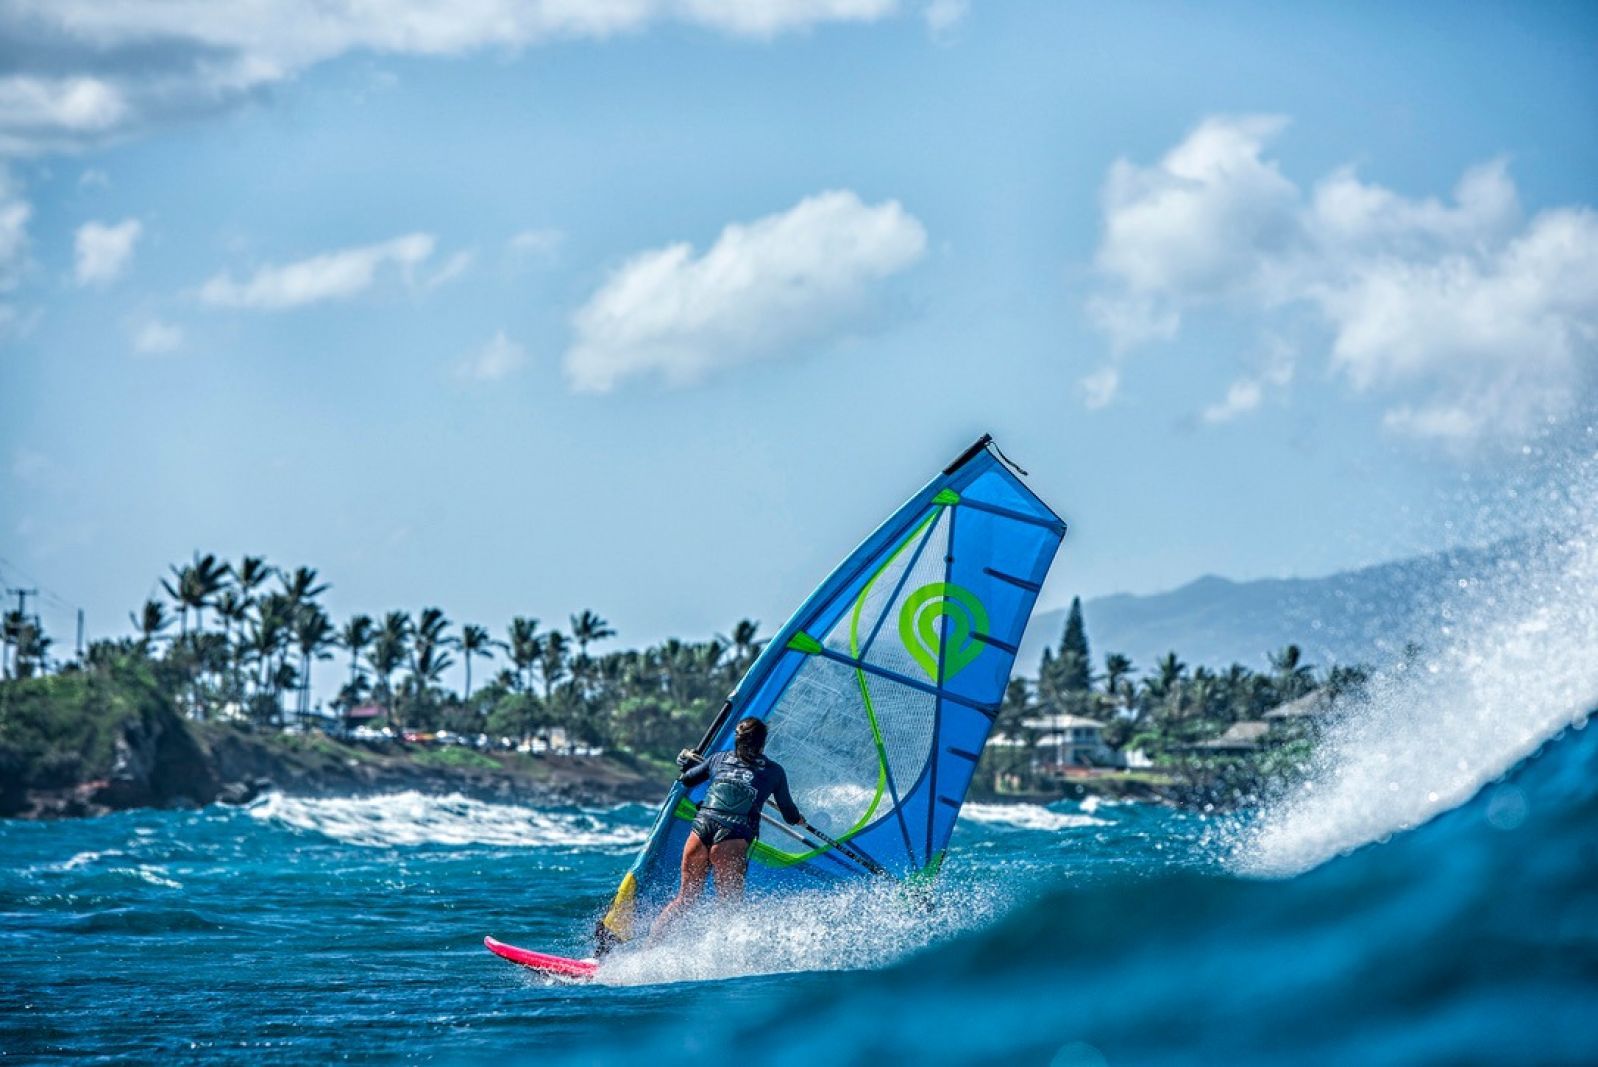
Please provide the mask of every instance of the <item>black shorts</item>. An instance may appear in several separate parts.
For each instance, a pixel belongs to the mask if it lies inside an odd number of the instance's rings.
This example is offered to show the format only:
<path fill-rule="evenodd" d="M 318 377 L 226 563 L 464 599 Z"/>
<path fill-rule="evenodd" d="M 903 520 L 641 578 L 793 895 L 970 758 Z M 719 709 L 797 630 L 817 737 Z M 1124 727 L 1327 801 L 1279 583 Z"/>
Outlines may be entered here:
<path fill-rule="evenodd" d="M 691 824 L 691 831 L 708 848 L 730 840 L 745 840 L 752 843 L 756 837 L 756 831 L 748 824 L 724 821 L 704 813 L 698 813 Z"/>

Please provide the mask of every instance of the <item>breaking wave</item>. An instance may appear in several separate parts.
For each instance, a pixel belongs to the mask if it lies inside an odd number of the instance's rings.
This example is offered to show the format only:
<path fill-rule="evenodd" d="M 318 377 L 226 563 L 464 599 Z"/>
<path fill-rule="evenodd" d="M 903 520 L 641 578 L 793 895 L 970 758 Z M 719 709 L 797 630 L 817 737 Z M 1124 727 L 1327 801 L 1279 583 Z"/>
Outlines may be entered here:
<path fill-rule="evenodd" d="M 1060 812 L 1037 804 L 998 804 L 968 803 L 961 810 L 961 819 L 983 824 L 1046 832 L 1095 826 L 1109 825 L 1108 821 L 1086 813 L 1087 804 L 1083 812 Z"/>
<path fill-rule="evenodd" d="M 312 799 L 269 794 L 246 809 L 255 819 L 320 834 L 351 844 L 374 847 L 487 845 L 504 847 L 625 850 L 643 843 L 645 827 L 618 822 L 614 812 L 593 812 L 573 809 L 543 810 L 516 805 L 483 802 L 457 794 L 435 796 L 409 791 L 362 798 Z"/>
<path fill-rule="evenodd" d="M 1570 464 L 1571 477 L 1545 502 L 1556 531 L 1525 541 L 1525 553 L 1502 559 L 1482 573 L 1459 573 L 1450 595 L 1433 605 L 1435 624 L 1427 644 L 1375 676 L 1362 699 L 1353 703 L 1327 731 L 1300 789 L 1272 804 L 1239 836 L 1232 860 L 1238 871 L 1275 877 L 1306 870 L 1336 855 L 1418 825 L 1467 800 L 1564 727 L 1582 720 L 1598 701 L 1598 480 L 1590 460 Z"/>
<path fill-rule="evenodd" d="M 620 952 L 606 960 L 598 979 L 608 985 L 644 985 L 796 972 L 854 970 L 884 966 L 918 951 L 989 924 L 1006 911 L 1012 900 L 997 884 L 946 887 L 936 895 L 927 896 L 884 883 L 849 883 L 823 890 L 748 900 L 736 908 L 718 909 L 712 901 L 683 918 L 666 933 L 658 944 Z"/>

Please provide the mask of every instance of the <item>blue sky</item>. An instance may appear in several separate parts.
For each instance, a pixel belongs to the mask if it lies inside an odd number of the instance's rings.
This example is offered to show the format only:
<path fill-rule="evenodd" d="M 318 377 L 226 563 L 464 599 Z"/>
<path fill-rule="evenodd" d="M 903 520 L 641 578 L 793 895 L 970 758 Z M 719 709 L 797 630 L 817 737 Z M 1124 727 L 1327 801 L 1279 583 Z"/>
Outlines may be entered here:
<path fill-rule="evenodd" d="M 67 639 L 71 605 L 85 608 L 92 635 L 118 631 L 167 566 L 198 549 L 320 567 L 336 614 L 439 603 L 459 622 L 601 611 L 630 643 L 723 630 L 747 614 L 773 628 L 852 544 L 977 434 L 989 429 L 1073 527 L 1043 599 L 1168 588 L 1207 572 L 1239 577 L 1322 573 L 1468 539 L 1533 436 L 1577 426 L 1592 406 L 1598 327 L 1598 18 L 1584 5 L 893 3 L 886 1 L 465 5 L 445 16 L 399 1 L 373 16 L 360 4 L 203 3 L 12 4 L 0 22 L 0 570 L 52 589 L 45 622 Z"/>

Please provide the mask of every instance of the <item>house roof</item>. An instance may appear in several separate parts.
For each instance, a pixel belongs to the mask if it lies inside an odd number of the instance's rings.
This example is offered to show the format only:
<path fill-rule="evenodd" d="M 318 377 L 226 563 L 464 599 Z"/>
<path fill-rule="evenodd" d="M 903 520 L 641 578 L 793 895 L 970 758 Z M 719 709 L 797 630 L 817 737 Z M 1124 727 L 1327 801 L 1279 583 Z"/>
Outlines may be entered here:
<path fill-rule="evenodd" d="M 1218 737 L 1197 743 L 1194 747 L 1216 749 L 1257 747 L 1269 731 L 1269 724 L 1263 721 L 1253 720 L 1234 723 L 1229 726 L 1225 732 Z"/>
<path fill-rule="evenodd" d="M 1021 725 L 1029 729 L 1050 730 L 1058 730 L 1076 728 L 1102 729 L 1105 724 L 1085 717 L 1067 714 L 1057 714 L 1022 720 Z"/>
<path fill-rule="evenodd" d="M 1305 695 L 1283 704 L 1265 713 L 1264 719 L 1276 721 L 1315 717 L 1325 713 L 1331 707 L 1332 699 L 1324 689 L 1317 689 Z"/>

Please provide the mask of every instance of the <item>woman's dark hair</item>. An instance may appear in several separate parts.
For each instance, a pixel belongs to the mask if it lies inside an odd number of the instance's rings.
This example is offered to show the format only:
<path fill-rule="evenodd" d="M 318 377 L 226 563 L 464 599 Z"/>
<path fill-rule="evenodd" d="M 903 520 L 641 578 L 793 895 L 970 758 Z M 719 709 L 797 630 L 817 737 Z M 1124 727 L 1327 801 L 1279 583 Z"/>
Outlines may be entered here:
<path fill-rule="evenodd" d="M 751 718 L 745 718 L 738 723 L 735 729 L 735 751 L 739 757 L 750 760 L 761 757 L 767 736 L 767 727 L 763 721 Z"/>

